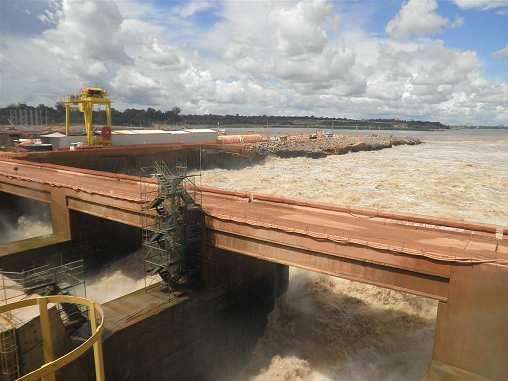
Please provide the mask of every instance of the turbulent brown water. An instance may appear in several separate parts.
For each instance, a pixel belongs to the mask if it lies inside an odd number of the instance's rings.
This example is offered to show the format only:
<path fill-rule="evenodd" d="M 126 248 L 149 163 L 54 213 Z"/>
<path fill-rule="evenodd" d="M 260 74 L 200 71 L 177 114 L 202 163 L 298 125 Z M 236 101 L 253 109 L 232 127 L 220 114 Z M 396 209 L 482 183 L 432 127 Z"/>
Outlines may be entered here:
<path fill-rule="evenodd" d="M 269 158 L 262 164 L 239 170 L 215 169 L 203 172 L 202 183 L 210 186 L 268 194 L 355 207 L 364 207 L 399 212 L 407 212 L 470 220 L 508 226 L 508 132 L 474 130 L 412 134 L 427 142 L 418 146 L 403 146 L 375 152 L 363 152 L 320 159 L 296 158 L 287 159 Z M 271 315 L 264 335 L 259 341 L 249 364 L 242 373 L 241 380 L 353 380 L 357 381 L 386 380 L 421 380 L 431 355 L 437 303 L 427 299 L 295 269 L 291 269 L 289 292 L 278 303 Z"/>

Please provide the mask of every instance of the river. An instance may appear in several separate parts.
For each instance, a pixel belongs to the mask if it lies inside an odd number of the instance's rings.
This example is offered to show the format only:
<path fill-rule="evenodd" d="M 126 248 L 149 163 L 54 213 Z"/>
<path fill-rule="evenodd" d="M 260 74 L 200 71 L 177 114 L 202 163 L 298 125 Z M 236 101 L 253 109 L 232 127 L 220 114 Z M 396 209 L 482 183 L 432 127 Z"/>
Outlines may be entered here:
<path fill-rule="evenodd" d="M 302 158 L 283 159 L 270 157 L 260 164 L 237 170 L 217 169 L 203 171 L 201 184 L 232 190 L 240 190 L 354 207 L 364 207 L 396 212 L 407 212 L 508 226 L 508 131 L 488 130 L 453 130 L 436 132 L 413 132 L 381 131 L 375 133 L 418 137 L 426 143 L 416 146 L 403 146 L 372 152 L 361 152 L 318 159 Z M 289 292 L 280 299 L 270 317 L 264 336 L 260 339 L 248 365 L 243 370 L 239 380 L 353 380 L 357 381 L 386 380 L 421 381 L 431 357 L 437 304 L 428 299 L 291 268 Z M 370 131 L 338 131 L 339 134 L 374 133 Z M 286 133 L 287 130 L 271 130 L 272 133 Z"/>

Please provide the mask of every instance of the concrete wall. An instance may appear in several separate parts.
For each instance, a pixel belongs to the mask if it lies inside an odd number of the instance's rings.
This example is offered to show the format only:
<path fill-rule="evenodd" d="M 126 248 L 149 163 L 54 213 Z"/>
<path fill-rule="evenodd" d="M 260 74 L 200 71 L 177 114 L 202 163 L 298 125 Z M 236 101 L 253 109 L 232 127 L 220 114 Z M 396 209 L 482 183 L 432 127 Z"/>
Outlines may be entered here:
<path fill-rule="evenodd" d="M 127 147 L 97 150 L 91 154 L 88 150 L 76 151 L 63 151 L 46 153 L 42 156 L 30 155 L 27 159 L 33 162 L 42 162 L 79 168 L 134 175 L 142 175 L 141 168 L 153 166 L 155 161 L 164 160 L 171 166 L 178 161 L 186 162 L 189 169 L 199 169 L 201 163 L 203 169 L 219 168 L 238 169 L 260 162 L 263 158 L 255 153 L 242 154 L 222 149 L 202 149 L 200 156 L 200 148 L 185 148 L 171 149 L 166 146 L 150 146 L 141 150 Z"/>

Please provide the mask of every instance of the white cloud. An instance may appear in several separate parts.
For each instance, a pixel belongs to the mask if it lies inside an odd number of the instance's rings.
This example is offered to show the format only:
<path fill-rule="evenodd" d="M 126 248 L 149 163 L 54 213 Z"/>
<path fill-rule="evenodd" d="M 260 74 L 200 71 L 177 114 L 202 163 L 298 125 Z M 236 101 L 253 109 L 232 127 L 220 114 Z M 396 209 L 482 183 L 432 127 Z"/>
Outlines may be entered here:
<path fill-rule="evenodd" d="M 403 4 L 398 14 L 393 19 L 389 21 L 386 27 L 386 31 L 392 38 L 407 38 L 412 36 L 421 37 L 433 35 L 441 31 L 444 27 L 448 25 L 449 20 L 437 14 L 436 11 L 438 6 L 436 0 L 411 0 Z"/>
<path fill-rule="evenodd" d="M 369 36 L 357 28 L 352 32 L 337 21 L 342 19 L 334 4 L 324 0 L 272 2 L 251 2 L 225 1 L 217 7 L 219 21 L 203 32 L 203 26 L 193 24 L 192 18 L 173 19 L 169 22 L 162 17 L 153 18 L 145 13 L 153 11 L 139 6 L 131 0 L 128 7 L 110 2 L 78 2 L 64 1 L 54 25 L 34 38 L 11 36 L 2 40 L 2 83 L 0 87 L 0 104 L 22 101 L 33 103 L 54 103 L 64 95 L 88 84 L 104 86 L 110 91 L 115 107 L 157 107 L 165 109 L 178 105 L 187 113 L 269 114 L 316 115 L 355 117 L 397 117 L 411 119 L 429 119 L 455 123 L 508 123 L 508 85 L 504 82 L 487 81 L 482 75 L 482 63 L 474 52 L 448 48 L 443 42 L 429 39 L 395 40 Z M 174 28 L 175 22 L 180 22 L 181 28 Z"/>
<path fill-rule="evenodd" d="M 204 11 L 213 7 L 215 5 L 211 2 L 213 1 L 205 0 L 195 0 L 190 2 L 181 8 L 180 13 L 181 17 L 189 17 Z"/>
<path fill-rule="evenodd" d="M 121 68 L 116 74 L 110 83 L 110 84 L 114 90 L 114 94 L 124 102 L 134 104 L 148 104 L 158 103 L 158 99 L 156 99 L 164 93 L 160 82 L 139 72 L 133 68 Z"/>
<path fill-rule="evenodd" d="M 461 8 L 467 9 L 471 9 L 476 8 L 485 10 L 503 7 L 508 7 L 508 0 L 453 0 L 455 4 Z"/>
<path fill-rule="evenodd" d="M 273 10 L 270 14 L 270 19 L 274 26 L 277 38 L 277 43 L 279 50 L 290 56 L 294 56 L 309 53 L 318 53 L 322 52 L 326 44 L 327 36 L 325 28 L 323 27 L 324 23 L 331 14 L 331 6 L 327 2 L 320 0 L 315 0 L 310 2 L 299 2 L 294 6 L 287 7 Z"/>
<path fill-rule="evenodd" d="M 504 59 L 508 60 L 508 45 L 503 48 L 492 53 L 492 58 L 500 60 L 504 60 Z"/>
<path fill-rule="evenodd" d="M 33 43 L 51 52 L 55 58 L 60 60 L 64 70 L 85 80 L 102 83 L 106 82 L 117 66 L 130 64 L 132 60 L 125 52 L 125 46 L 121 39 L 120 29 L 123 19 L 115 2 L 97 2 L 93 1 L 77 2 L 68 0 L 63 2 L 61 16 L 55 28 L 44 31 L 38 38 L 34 39 Z"/>

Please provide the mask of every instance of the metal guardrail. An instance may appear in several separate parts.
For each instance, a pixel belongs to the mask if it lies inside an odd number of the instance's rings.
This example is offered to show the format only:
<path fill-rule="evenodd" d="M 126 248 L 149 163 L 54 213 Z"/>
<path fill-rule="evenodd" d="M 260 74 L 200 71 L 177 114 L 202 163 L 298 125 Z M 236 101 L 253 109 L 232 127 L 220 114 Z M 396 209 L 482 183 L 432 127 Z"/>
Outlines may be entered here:
<path fill-rule="evenodd" d="M 74 296 L 54 295 L 22 300 L 0 306 L 0 315 L 21 308 L 38 305 L 39 307 L 41 331 L 44 359 L 45 363 L 37 369 L 16 379 L 19 381 L 34 381 L 42 378 L 45 381 L 55 381 L 55 372 L 78 358 L 93 347 L 96 379 L 98 381 L 105 381 L 101 336 L 104 326 L 104 314 L 102 309 L 99 304 L 87 299 Z M 61 304 L 64 303 L 74 304 L 87 307 L 91 330 L 91 336 L 79 346 L 66 354 L 56 359 L 54 358 L 53 345 L 51 333 L 51 328 L 48 311 L 47 304 Z"/>

